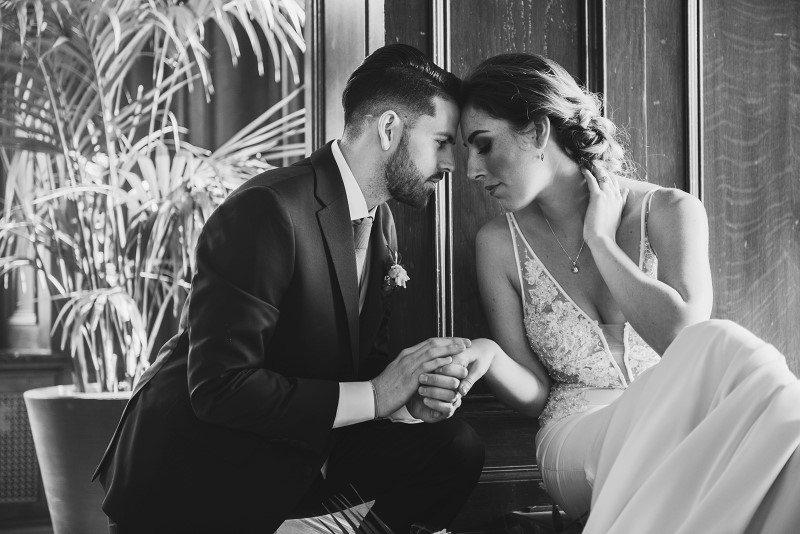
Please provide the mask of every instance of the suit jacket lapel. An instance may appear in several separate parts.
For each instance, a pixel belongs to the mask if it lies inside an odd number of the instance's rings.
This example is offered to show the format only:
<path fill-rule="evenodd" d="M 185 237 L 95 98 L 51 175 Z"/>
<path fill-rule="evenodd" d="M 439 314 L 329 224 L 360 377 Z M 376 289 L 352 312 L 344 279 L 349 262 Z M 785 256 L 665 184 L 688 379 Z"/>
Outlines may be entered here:
<path fill-rule="evenodd" d="M 377 331 L 384 316 L 381 297 L 383 285 L 383 279 L 386 273 L 387 266 L 390 261 L 387 242 L 384 233 L 384 223 L 380 206 L 376 213 L 370 240 L 371 249 L 369 278 L 365 300 L 360 317 L 360 358 L 366 357 L 371 349 Z"/>
<path fill-rule="evenodd" d="M 353 367 L 357 371 L 359 348 L 359 339 L 358 286 L 356 278 L 356 265 L 354 252 L 352 224 L 346 195 L 339 171 L 331 151 L 329 144 L 312 154 L 311 161 L 317 177 L 316 194 L 323 206 L 317 213 L 320 228 L 332 261 L 345 307 L 350 336 Z"/>

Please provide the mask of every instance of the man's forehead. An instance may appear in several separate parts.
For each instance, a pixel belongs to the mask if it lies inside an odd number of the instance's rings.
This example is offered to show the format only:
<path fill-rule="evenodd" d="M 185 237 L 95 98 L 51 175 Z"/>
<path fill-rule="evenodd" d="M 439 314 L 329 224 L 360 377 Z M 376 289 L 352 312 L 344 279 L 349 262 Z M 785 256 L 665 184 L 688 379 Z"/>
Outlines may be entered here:
<path fill-rule="evenodd" d="M 444 98 L 439 96 L 435 96 L 433 100 L 434 106 L 438 113 L 440 111 L 444 111 L 448 113 L 452 113 L 458 115 L 460 111 L 458 104 L 453 100 L 449 98 Z"/>

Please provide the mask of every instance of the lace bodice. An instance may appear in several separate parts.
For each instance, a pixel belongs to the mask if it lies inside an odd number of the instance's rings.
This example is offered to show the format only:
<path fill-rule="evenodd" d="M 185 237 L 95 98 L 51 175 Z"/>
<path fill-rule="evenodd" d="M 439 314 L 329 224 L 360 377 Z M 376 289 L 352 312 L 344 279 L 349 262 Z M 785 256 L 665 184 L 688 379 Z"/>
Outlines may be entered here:
<path fill-rule="evenodd" d="M 552 382 L 550 394 L 540 419 L 541 427 L 574 413 L 585 410 L 588 405 L 587 392 L 593 389 L 624 389 L 629 385 L 626 376 L 633 380 L 648 368 L 658 363 L 660 357 L 636 332 L 627 322 L 624 326 L 623 334 L 625 374 L 613 356 L 600 325 L 581 310 L 546 269 L 524 237 L 512 212 L 507 217 L 512 237 L 523 296 L 524 326 L 529 343 L 550 375 Z M 648 192 L 643 200 L 641 219 L 641 233 L 639 266 L 648 276 L 655 277 L 657 272 L 657 258 L 647 238 L 647 221 L 653 189 Z"/>

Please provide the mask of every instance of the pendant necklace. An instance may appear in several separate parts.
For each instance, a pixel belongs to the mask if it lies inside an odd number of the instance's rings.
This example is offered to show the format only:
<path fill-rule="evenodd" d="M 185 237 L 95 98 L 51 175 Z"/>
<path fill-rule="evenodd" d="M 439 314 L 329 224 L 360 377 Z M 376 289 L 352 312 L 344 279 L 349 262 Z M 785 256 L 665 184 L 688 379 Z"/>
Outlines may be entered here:
<path fill-rule="evenodd" d="M 578 273 L 579 269 L 577 265 L 580 255 L 584 247 L 585 243 L 585 238 L 583 241 L 577 255 L 575 259 L 573 260 L 561 243 L 554 231 L 546 216 L 542 212 L 542 215 L 551 231 L 551 232 L 564 253 L 569 259 L 572 265 L 571 273 Z"/>

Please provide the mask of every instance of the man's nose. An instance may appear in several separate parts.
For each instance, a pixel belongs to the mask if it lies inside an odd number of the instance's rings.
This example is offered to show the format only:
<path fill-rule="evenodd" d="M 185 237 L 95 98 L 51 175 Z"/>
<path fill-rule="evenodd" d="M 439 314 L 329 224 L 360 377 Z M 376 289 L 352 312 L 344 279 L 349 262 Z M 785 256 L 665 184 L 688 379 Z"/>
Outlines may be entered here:
<path fill-rule="evenodd" d="M 440 159 L 438 167 L 439 172 L 453 172 L 455 167 L 454 148 L 452 145 L 449 145 Z"/>

